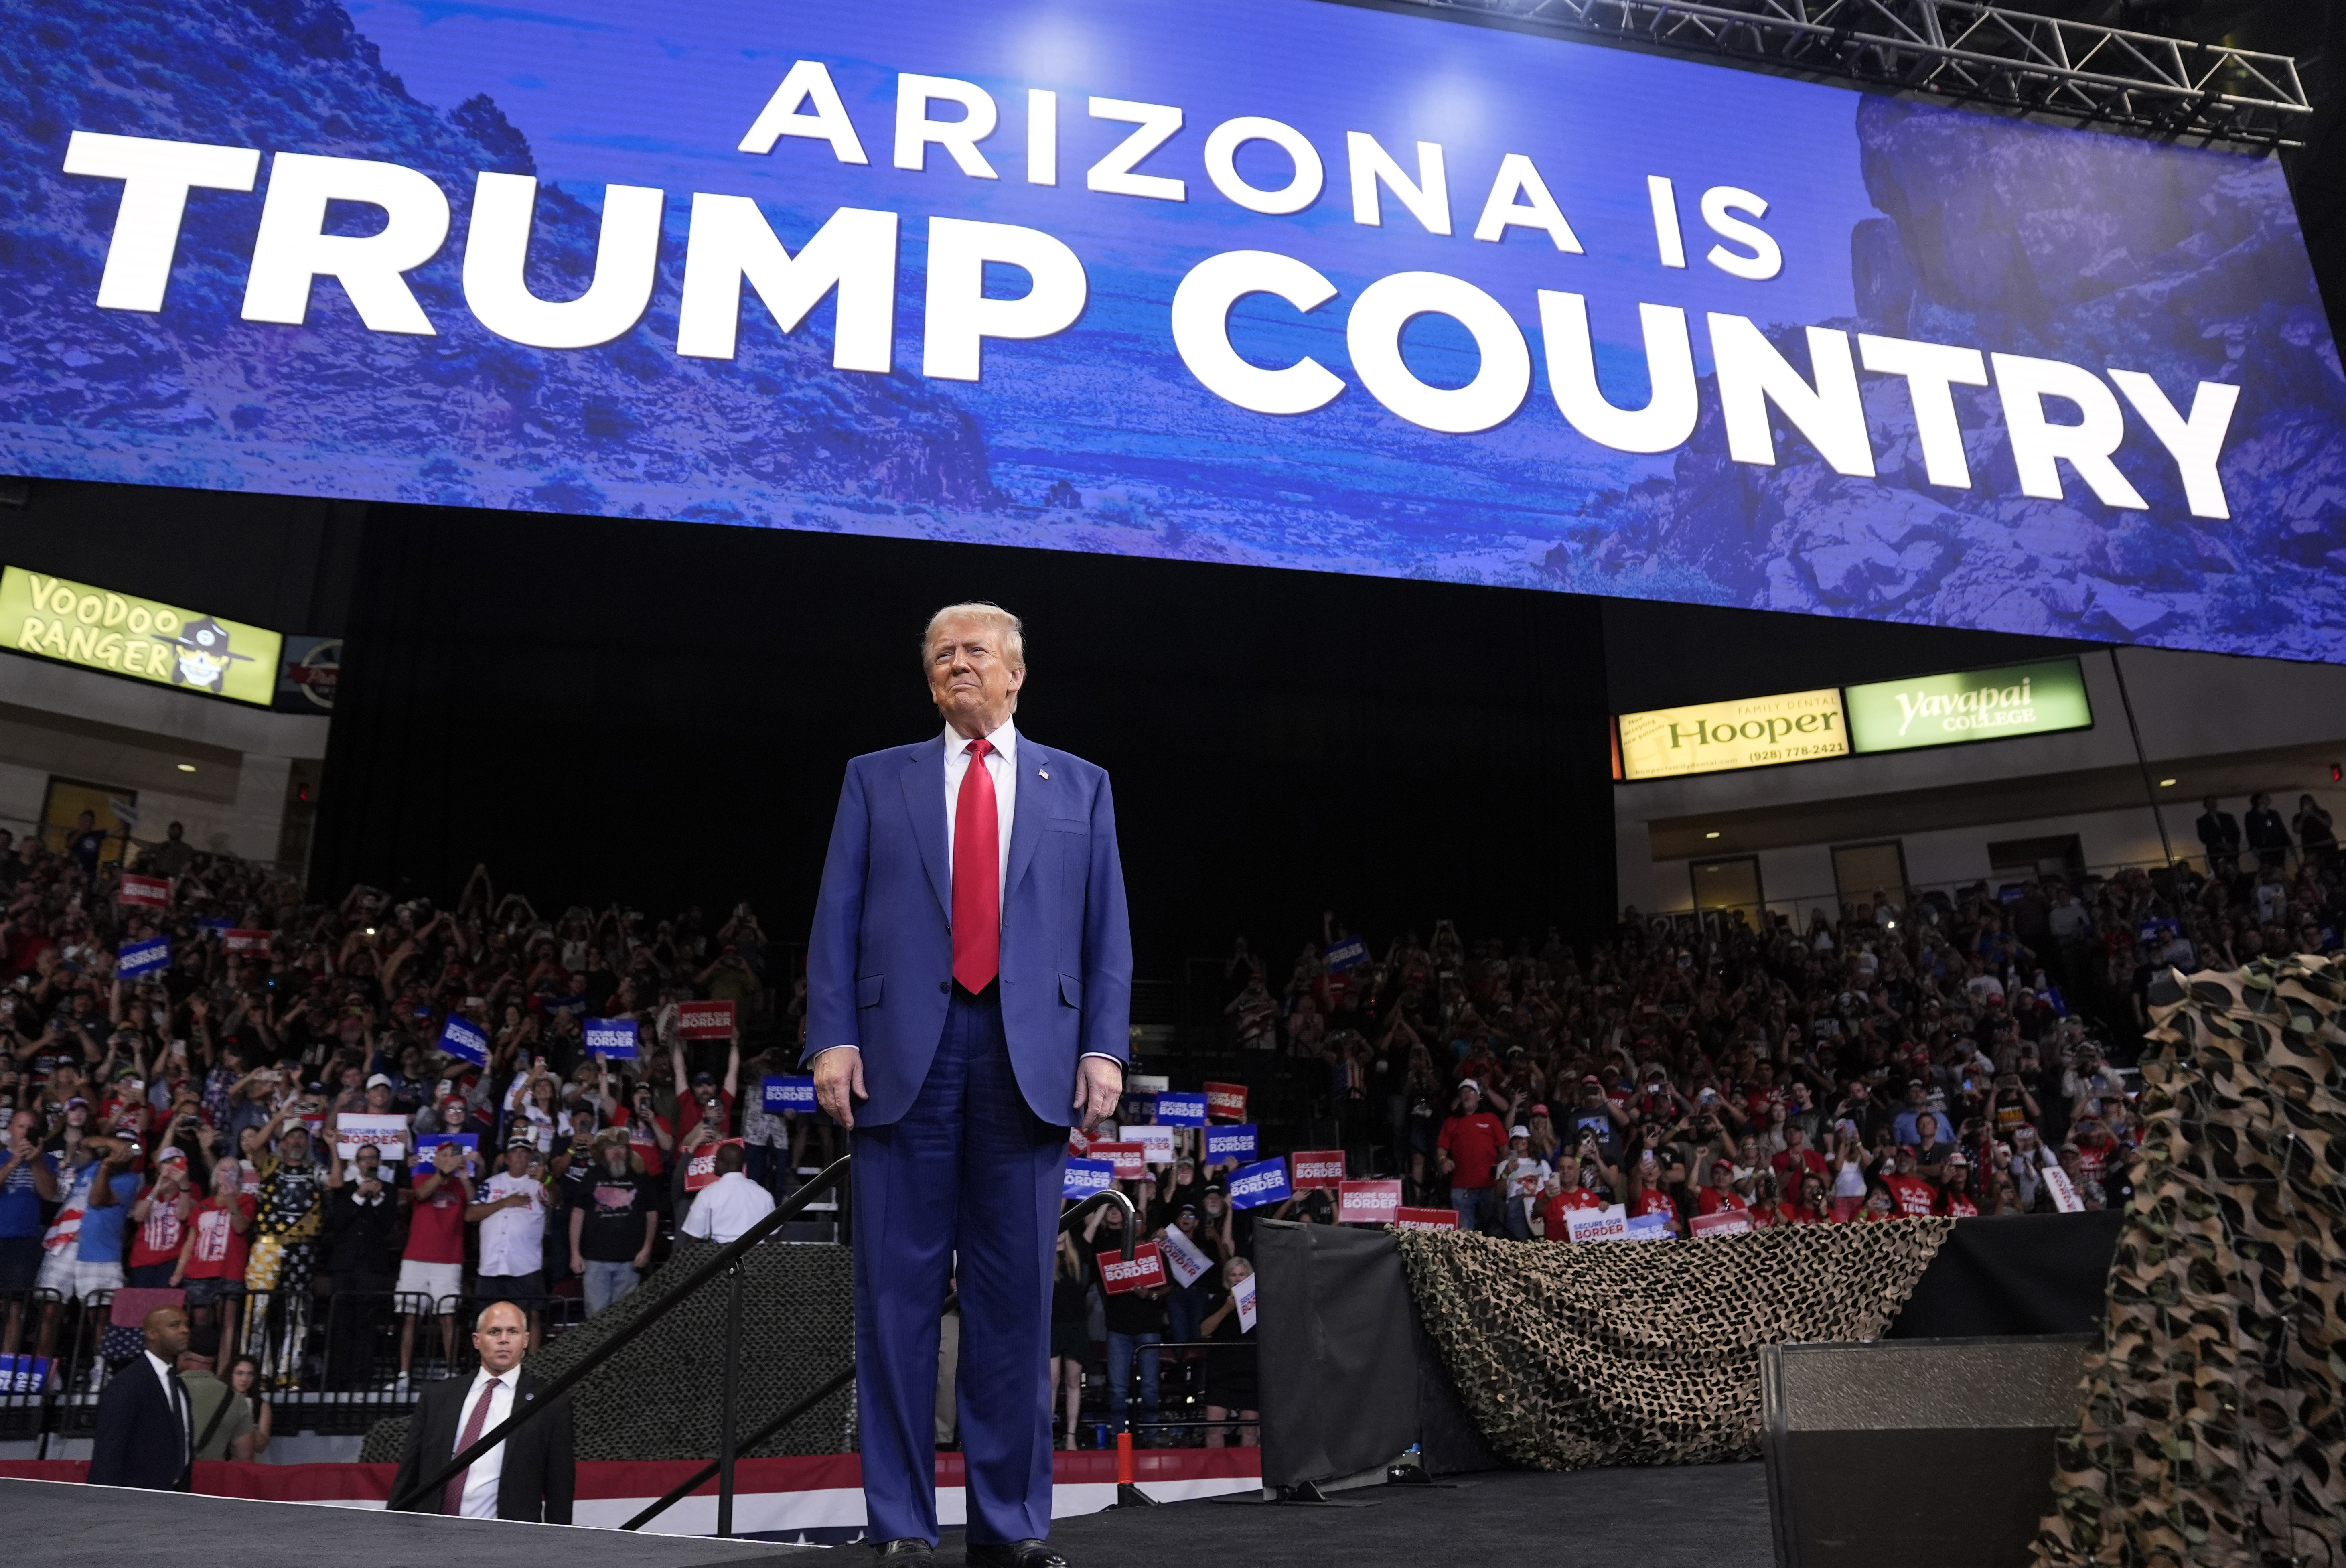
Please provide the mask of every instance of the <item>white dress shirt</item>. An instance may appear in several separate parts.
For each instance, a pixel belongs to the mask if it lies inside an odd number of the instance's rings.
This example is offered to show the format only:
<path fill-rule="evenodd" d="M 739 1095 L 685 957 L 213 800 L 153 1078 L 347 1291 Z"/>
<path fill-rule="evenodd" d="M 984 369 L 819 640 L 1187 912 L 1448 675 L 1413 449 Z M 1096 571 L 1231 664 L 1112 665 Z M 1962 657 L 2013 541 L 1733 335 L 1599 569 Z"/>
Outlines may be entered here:
<path fill-rule="evenodd" d="M 997 912 L 1006 893 L 1011 837 L 1018 780 L 1016 763 L 1017 736 L 1013 723 L 1007 721 L 984 738 L 993 749 L 984 760 L 994 785 L 997 829 Z M 959 793 L 967 771 L 971 741 L 948 726 L 944 733 L 945 848 L 949 877 L 954 864 L 954 832 Z"/>
<path fill-rule="evenodd" d="M 500 1442 L 468 1468 L 460 1509 L 461 1517 L 493 1520 L 498 1516 L 498 1488 L 505 1443 Z M 460 1441 L 474 1407 L 494 1375 L 500 1384 L 491 1394 L 491 1405 L 478 1430 L 483 1436 L 503 1423 L 512 1413 L 515 1384 L 520 1371 L 518 1366 L 502 1374 L 493 1374 L 484 1369 L 478 1370 L 458 1412 L 457 1438 Z M 454 1449 L 448 1458 L 454 1459 L 462 1449 Z"/>
<path fill-rule="evenodd" d="M 722 1173 L 716 1181 L 695 1195 L 682 1231 L 684 1235 L 726 1244 L 735 1240 L 776 1207 L 772 1195 L 740 1170 Z"/>
<path fill-rule="evenodd" d="M 173 1410 L 178 1429 L 180 1466 L 184 1471 L 189 1460 L 193 1439 L 191 1410 L 183 1393 L 183 1385 L 175 1384 L 172 1368 L 150 1349 L 144 1352 L 147 1360 L 155 1372 L 168 1404 Z"/>
<path fill-rule="evenodd" d="M 543 1185 L 529 1175 L 517 1177 L 500 1168 L 483 1184 L 474 1201 L 488 1204 L 519 1193 L 531 1198 L 527 1207 L 500 1210 L 479 1222 L 479 1275 L 488 1277 L 515 1277 L 537 1273 L 544 1268 L 543 1250 L 547 1208 Z"/>

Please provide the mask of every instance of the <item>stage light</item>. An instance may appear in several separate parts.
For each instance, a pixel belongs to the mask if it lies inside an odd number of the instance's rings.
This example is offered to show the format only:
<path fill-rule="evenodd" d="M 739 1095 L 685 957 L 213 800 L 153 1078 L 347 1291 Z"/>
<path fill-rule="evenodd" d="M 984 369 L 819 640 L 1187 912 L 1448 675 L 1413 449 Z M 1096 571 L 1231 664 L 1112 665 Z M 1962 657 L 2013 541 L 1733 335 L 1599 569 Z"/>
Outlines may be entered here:
<path fill-rule="evenodd" d="M 189 773 L 193 773 L 197 771 L 196 765 L 183 762 L 176 765 L 178 771 Z"/>
<path fill-rule="evenodd" d="M 2341 764 L 2334 762 L 2329 765 L 2329 772 L 2331 780 L 2334 783 L 2346 779 L 2346 769 L 2341 769 Z"/>
<path fill-rule="evenodd" d="M 2168 778 L 2158 780 L 2161 789 L 2174 787 L 2178 781 L 2173 778 Z"/>
<path fill-rule="evenodd" d="M 1716 840 L 1721 837 L 1721 833 L 1718 830 L 1711 830 L 1705 833 L 1706 840 Z"/>

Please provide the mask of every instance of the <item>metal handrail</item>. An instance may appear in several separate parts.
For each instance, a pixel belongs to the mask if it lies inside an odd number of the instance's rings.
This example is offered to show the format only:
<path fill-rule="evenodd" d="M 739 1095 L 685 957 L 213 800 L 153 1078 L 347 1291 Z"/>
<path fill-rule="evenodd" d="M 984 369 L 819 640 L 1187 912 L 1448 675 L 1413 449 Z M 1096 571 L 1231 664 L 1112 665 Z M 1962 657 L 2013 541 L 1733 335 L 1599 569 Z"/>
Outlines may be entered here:
<path fill-rule="evenodd" d="M 448 1462 L 433 1478 L 390 1500 L 388 1508 L 403 1512 L 422 1498 L 430 1496 L 535 1418 L 545 1413 L 561 1397 L 699 1288 L 732 1266 L 750 1250 L 844 1177 L 852 1156 L 843 1155 L 688 1276 L 551 1383 L 539 1399 L 528 1402 Z"/>
<path fill-rule="evenodd" d="M 731 1447 L 754 1450 L 847 1386 L 856 1376 L 852 1360 L 824 1383 L 775 1416 L 756 1431 Z M 1130 1197 L 1114 1187 L 1089 1196 L 1066 1211 L 1059 1221 L 1059 1230 L 1069 1230 L 1092 1207 L 1111 1200 L 1122 1207 L 1127 1218 L 1120 1250 L 1125 1260 L 1131 1260 L 1137 1244 L 1138 1213 Z M 726 1472 L 726 1453 L 719 1458 L 707 1463 L 619 1527 L 624 1531 L 636 1531 L 712 1478 Z M 730 1485 L 720 1487 L 719 1534 L 729 1534 Z M 941 1317 L 957 1299 L 957 1289 L 948 1292 L 939 1308 Z M 728 1390 L 734 1381 L 729 1364 Z"/>

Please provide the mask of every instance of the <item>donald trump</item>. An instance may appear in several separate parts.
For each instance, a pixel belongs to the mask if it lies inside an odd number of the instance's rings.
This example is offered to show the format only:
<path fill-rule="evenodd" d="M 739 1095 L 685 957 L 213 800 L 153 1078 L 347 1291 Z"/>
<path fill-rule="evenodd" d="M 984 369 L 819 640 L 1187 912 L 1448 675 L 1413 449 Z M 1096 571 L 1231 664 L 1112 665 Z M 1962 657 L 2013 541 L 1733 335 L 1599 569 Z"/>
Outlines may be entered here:
<path fill-rule="evenodd" d="M 1021 621 L 991 603 L 941 608 L 922 636 L 922 658 L 943 735 L 852 759 L 847 768 L 809 943 L 807 1052 L 821 1107 L 852 1132 L 858 1417 L 869 1533 L 890 1568 L 927 1568 L 937 1539 L 933 1441 L 940 1308 L 950 1281 L 959 1283 L 962 1319 L 957 1397 L 966 1476 L 968 1561 L 1005 1568 L 1051 1568 L 1052 1445 L 1046 1375 L 1051 1280 L 1068 1125 L 1094 1126 L 1117 1105 L 1127 1051 L 1131 945 L 1108 779 L 1100 768 L 1019 735 L 1012 720 L 1025 674 Z"/>

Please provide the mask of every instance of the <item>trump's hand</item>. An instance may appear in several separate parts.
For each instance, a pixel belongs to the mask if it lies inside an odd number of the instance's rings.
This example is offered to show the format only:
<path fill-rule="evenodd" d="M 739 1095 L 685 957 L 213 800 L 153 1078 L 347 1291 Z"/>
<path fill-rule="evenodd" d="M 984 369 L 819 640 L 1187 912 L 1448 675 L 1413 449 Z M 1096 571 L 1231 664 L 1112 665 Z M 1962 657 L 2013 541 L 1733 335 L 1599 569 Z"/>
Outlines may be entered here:
<path fill-rule="evenodd" d="M 859 1048 L 842 1046 L 827 1049 L 817 1056 L 812 1071 L 819 1106 L 841 1126 L 852 1129 L 854 1122 L 851 1101 L 867 1099 Z"/>
<path fill-rule="evenodd" d="M 1080 1129 L 1087 1135 L 1117 1108 L 1123 1091 L 1122 1070 L 1117 1063 L 1101 1056 L 1085 1056 L 1080 1060 L 1072 1106 L 1080 1118 Z"/>

